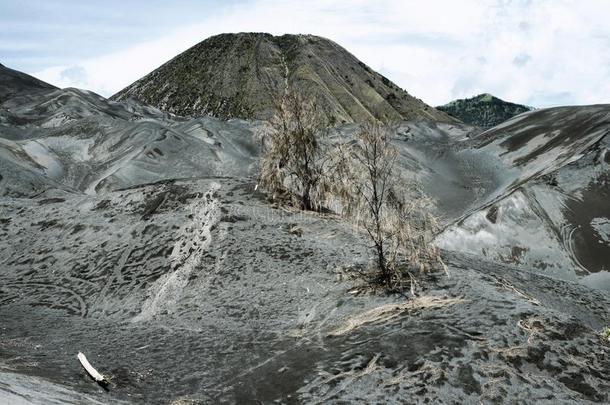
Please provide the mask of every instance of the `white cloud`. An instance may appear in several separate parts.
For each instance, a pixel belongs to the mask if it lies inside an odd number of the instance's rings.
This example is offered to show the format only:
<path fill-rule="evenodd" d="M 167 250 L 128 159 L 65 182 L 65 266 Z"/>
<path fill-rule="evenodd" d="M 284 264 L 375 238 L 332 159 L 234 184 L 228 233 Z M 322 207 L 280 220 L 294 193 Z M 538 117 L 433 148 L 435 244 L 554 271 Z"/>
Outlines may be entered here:
<path fill-rule="evenodd" d="M 378 70 L 412 94 L 433 105 L 442 104 L 454 98 L 489 92 L 509 100 L 538 106 L 608 102 L 610 91 L 610 28 L 605 20 L 609 8 L 605 0 L 576 1 L 571 0 L 507 1 L 418 1 L 390 0 L 374 2 L 345 0 L 332 2 L 319 0 L 304 2 L 293 0 L 281 2 L 260 0 L 244 5 L 235 5 L 199 24 L 172 30 L 159 39 L 139 44 L 126 44 L 124 50 L 62 66 L 53 66 L 34 74 L 42 79 L 63 87 L 71 86 L 87 88 L 109 96 L 203 39 L 222 32 L 264 31 L 275 34 L 292 33 L 310 33 L 327 37 L 342 45 L 373 68 Z"/>

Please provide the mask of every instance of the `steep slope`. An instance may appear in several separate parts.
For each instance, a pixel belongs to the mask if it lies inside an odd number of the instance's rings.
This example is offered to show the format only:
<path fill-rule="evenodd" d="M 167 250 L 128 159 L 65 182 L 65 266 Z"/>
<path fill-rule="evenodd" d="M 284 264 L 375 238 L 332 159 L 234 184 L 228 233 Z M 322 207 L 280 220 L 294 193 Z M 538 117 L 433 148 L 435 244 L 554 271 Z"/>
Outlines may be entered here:
<path fill-rule="evenodd" d="M 45 90 L 51 90 L 56 89 L 56 87 L 24 73 L 8 68 L 1 64 L 0 65 L 0 104 L 14 95 L 22 93 L 30 93 Z"/>
<path fill-rule="evenodd" d="M 489 94 L 485 93 L 466 99 L 460 99 L 452 101 L 446 105 L 435 107 L 439 110 L 443 111 L 465 123 L 477 126 L 489 128 L 497 125 L 517 115 L 531 110 L 531 108 L 523 105 L 516 104 L 502 100 Z"/>
<path fill-rule="evenodd" d="M 269 117 L 277 100 L 281 98 L 288 87 L 312 96 L 331 123 L 358 122 L 374 117 L 385 122 L 423 118 L 437 121 L 452 122 L 451 118 L 410 95 L 383 76 L 375 72 L 343 48 L 328 39 L 310 35 L 285 35 L 277 37 L 262 33 L 220 34 L 205 40 L 184 52 L 154 71 L 113 96 L 113 100 L 125 100 L 133 98 L 139 101 L 179 115 L 196 116 L 207 114 L 222 118 L 232 117 L 262 119 Z"/>
<path fill-rule="evenodd" d="M 596 105 L 580 107 L 561 107 L 534 111 L 521 115 L 474 137 L 464 145 L 459 153 L 463 162 L 470 161 L 471 187 L 478 176 L 481 180 L 477 189 L 481 196 L 467 213 L 440 237 L 440 245 L 451 250 L 476 254 L 497 261 L 514 264 L 560 278 L 578 280 L 592 287 L 610 290 L 610 207 L 608 203 L 610 184 L 610 105 Z"/>

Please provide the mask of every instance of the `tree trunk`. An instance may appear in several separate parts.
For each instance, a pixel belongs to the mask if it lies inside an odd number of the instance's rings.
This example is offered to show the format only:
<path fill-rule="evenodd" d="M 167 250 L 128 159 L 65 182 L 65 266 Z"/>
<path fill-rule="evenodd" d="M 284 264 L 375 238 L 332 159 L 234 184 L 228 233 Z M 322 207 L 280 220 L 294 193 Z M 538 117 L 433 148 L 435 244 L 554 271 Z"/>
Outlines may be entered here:
<path fill-rule="evenodd" d="M 309 193 L 309 188 L 306 188 L 302 196 L 301 201 L 301 209 L 306 210 L 312 210 L 311 204 L 312 206 L 311 199 Z"/>
<path fill-rule="evenodd" d="M 381 280 L 386 286 L 389 289 L 391 285 L 391 279 L 388 268 L 386 263 L 385 254 L 382 241 L 378 243 L 375 243 L 376 248 L 377 252 L 378 265 L 380 272 L 381 276 Z"/>
<path fill-rule="evenodd" d="M 307 182 L 305 186 L 301 200 L 302 209 L 305 210 L 314 211 L 313 203 L 311 199 L 311 192 L 312 186 L 311 182 Z"/>

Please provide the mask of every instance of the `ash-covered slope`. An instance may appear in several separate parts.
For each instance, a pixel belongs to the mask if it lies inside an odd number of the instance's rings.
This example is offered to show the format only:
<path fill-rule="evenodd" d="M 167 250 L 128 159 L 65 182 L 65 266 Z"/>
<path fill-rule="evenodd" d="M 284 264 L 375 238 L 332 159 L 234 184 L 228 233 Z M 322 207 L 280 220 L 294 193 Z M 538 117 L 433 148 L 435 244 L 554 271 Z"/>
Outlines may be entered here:
<path fill-rule="evenodd" d="M 0 124 L 5 132 L 2 136 L 8 138 L 31 137 L 43 132 L 48 128 L 57 128 L 84 118 L 97 117 L 101 119 L 116 119 L 124 121 L 134 121 L 148 118 L 162 121 L 169 115 L 157 109 L 131 102 L 123 103 L 112 102 L 97 94 L 90 91 L 73 88 L 65 88 L 31 92 L 19 92 L 1 104 Z M 23 130 L 18 136 L 18 131 L 11 131 L 15 128 L 27 128 L 35 131 L 30 134 Z M 37 128 L 43 131 L 36 131 Z"/>
<path fill-rule="evenodd" d="M 258 149 L 247 123 L 238 121 L 227 122 L 208 117 L 204 117 L 188 121 L 172 119 L 170 115 L 154 108 L 131 102 L 118 102 L 110 101 L 92 92 L 73 88 L 57 89 L 50 86 L 39 88 L 26 88 L 12 82 L 7 85 L 13 95 L 0 104 L 0 195 L 30 196 L 54 190 L 91 193 L 173 178 L 228 175 L 248 176 Z"/>
<path fill-rule="evenodd" d="M 583 246 L 590 248 L 594 237 L 607 229 L 607 177 L 610 165 L 608 137 L 610 106 L 571 107 L 530 112 L 482 134 L 467 125 L 418 120 L 399 124 L 392 140 L 400 149 L 399 168 L 421 178 L 448 227 L 441 237 L 450 277 L 434 274 L 419 277 L 418 297 L 375 293 L 361 278 L 371 253 L 364 237 L 337 215 L 295 211 L 271 205 L 255 184 L 251 169 L 258 153 L 251 122 L 210 118 L 180 119 L 134 103 L 113 102 L 85 91 L 49 89 L 10 97 L 0 115 L 0 215 L 0 401 L 46 403 L 271 403 L 386 402 L 459 403 L 502 402 L 608 403 L 610 343 L 599 335 L 610 323 L 610 293 L 574 282 L 600 287 L 595 269 L 610 261 L 600 246 L 591 253 L 599 262 L 583 263 L 593 273 L 579 272 L 571 262 L 588 254 L 563 245 L 557 230 L 574 225 L 568 236 L 583 232 Z M 82 350 L 98 370 L 112 379 L 107 390 L 102 390 L 87 375 L 74 356 Z M 354 124 L 334 129 L 338 140 L 353 135 Z"/>
<path fill-rule="evenodd" d="M 381 75 L 373 71 L 342 47 L 327 39 L 311 35 L 292 35 L 274 36 L 262 33 L 220 34 L 205 40 L 177 56 L 162 66 L 113 96 L 113 100 L 126 100 L 131 98 L 178 115 L 197 116 L 208 114 L 225 119 L 230 117 L 264 119 L 269 117 L 277 100 L 281 99 L 287 88 L 312 96 L 331 123 L 360 122 L 374 117 L 385 122 L 420 118 L 451 123 L 452 118 L 415 98 Z"/>
<path fill-rule="evenodd" d="M 488 128 L 498 125 L 507 120 L 517 115 L 531 110 L 533 108 L 505 101 L 498 98 L 490 94 L 486 93 L 475 96 L 471 98 L 454 100 L 445 105 L 436 107 L 438 110 L 443 111 L 467 124 Z"/>
<path fill-rule="evenodd" d="M 63 125 L 72 123 L 84 118 L 96 117 L 102 119 L 116 119 L 124 121 L 133 121 L 145 119 L 153 119 L 161 121 L 170 118 L 168 114 L 152 107 L 130 102 L 120 103 L 110 101 L 91 91 L 73 88 L 59 89 L 49 84 L 20 72 L 0 67 L 0 84 L 4 97 L 0 98 L 0 134 L 2 138 L 15 140 L 35 137 L 46 132 L 48 128 L 57 128 Z"/>
<path fill-rule="evenodd" d="M 577 284 L 535 275 L 475 257 L 445 254 L 451 277 L 442 275 L 421 279 L 418 298 L 373 293 L 358 277 L 370 256 L 366 241 L 338 217 L 276 209 L 254 190 L 255 182 L 232 178 L 208 178 L 164 182 L 94 195 L 0 199 L 0 261 L 0 318 L 2 322 L 0 361 L 0 395 L 21 395 L 41 404 L 61 399 L 67 403 L 91 402 L 91 398 L 104 403 L 245 403 L 254 399 L 263 403 L 352 403 L 403 402 L 406 397 L 422 403 L 532 402 L 582 403 L 608 402 L 608 346 L 597 333 L 610 322 L 610 295 Z M 106 392 L 89 379 L 76 359 L 76 351 L 84 351 L 98 370 L 113 379 Z M 18 378 L 14 375 L 28 375 L 34 382 Z"/>
<path fill-rule="evenodd" d="M 514 118 L 501 125 L 473 137 L 459 153 L 461 162 L 468 162 L 472 174 L 470 186 L 479 195 L 475 206 L 446 231 L 439 241 L 443 247 L 462 252 L 467 252 L 569 280 L 578 280 L 592 287 L 610 290 L 610 206 L 608 202 L 610 186 L 610 105 L 563 107 L 532 111 Z"/>
<path fill-rule="evenodd" d="M 81 120 L 55 128 L 35 138 L 13 141 L 0 138 L 0 167 L 12 167 L 13 169 L 4 173 L 7 177 L 0 184 L 0 194 L 15 195 L 34 195 L 61 184 L 60 188 L 94 194 L 102 191 L 173 178 L 196 177 L 213 175 L 246 176 L 250 173 L 258 148 L 253 141 L 251 131 L 238 123 L 231 124 L 206 117 L 189 122 L 171 124 L 149 120 L 134 122 L 95 117 Z M 48 181 L 35 183 L 22 177 L 20 171 L 41 176 Z"/>
<path fill-rule="evenodd" d="M 426 190 L 436 201 L 436 211 L 450 227 L 440 239 L 446 249 L 465 251 L 572 280 L 580 279 L 589 272 L 596 273 L 594 287 L 608 288 L 605 274 L 610 266 L 607 222 L 610 217 L 605 200 L 608 171 L 607 136 L 610 126 L 609 106 L 587 106 L 531 111 L 480 134 L 465 124 L 418 120 L 397 125 L 394 140 L 401 152 L 400 167 L 410 175 L 420 178 Z M 253 174 L 259 147 L 253 136 L 253 123 L 236 120 L 227 122 L 208 117 L 186 120 L 134 102 L 114 102 L 90 92 L 74 89 L 21 92 L 4 102 L 0 111 L 0 151 L 0 194 L 20 197 L 47 194 L 51 191 L 94 194 L 171 179 L 213 176 L 247 177 Z M 355 132 L 355 124 L 335 128 L 337 140 L 345 139 Z"/>
<path fill-rule="evenodd" d="M 22 93 L 30 93 L 42 90 L 56 89 L 56 87 L 49 84 L 24 73 L 8 68 L 1 64 L 0 65 L 0 104 L 15 95 Z"/>

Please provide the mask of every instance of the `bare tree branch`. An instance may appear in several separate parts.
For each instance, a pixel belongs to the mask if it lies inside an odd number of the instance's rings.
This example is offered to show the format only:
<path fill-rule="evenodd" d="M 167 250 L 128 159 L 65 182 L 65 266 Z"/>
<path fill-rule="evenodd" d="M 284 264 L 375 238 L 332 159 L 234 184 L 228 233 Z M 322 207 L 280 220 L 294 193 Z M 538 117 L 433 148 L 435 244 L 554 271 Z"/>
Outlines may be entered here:
<path fill-rule="evenodd" d="M 436 263 L 446 268 L 440 257 L 438 250 L 431 242 L 433 234 L 432 217 L 429 211 L 429 201 L 417 183 L 406 181 L 401 175 L 396 163 L 398 159 L 398 150 L 390 143 L 390 129 L 375 123 L 368 123 L 361 126 L 355 141 L 338 148 L 343 158 L 337 178 L 341 180 L 341 190 L 336 194 L 342 197 L 345 208 L 344 214 L 352 218 L 358 225 L 364 229 L 376 252 L 376 260 L 379 273 L 378 279 L 390 290 L 406 285 L 412 288 L 411 268 L 426 270 Z"/>

